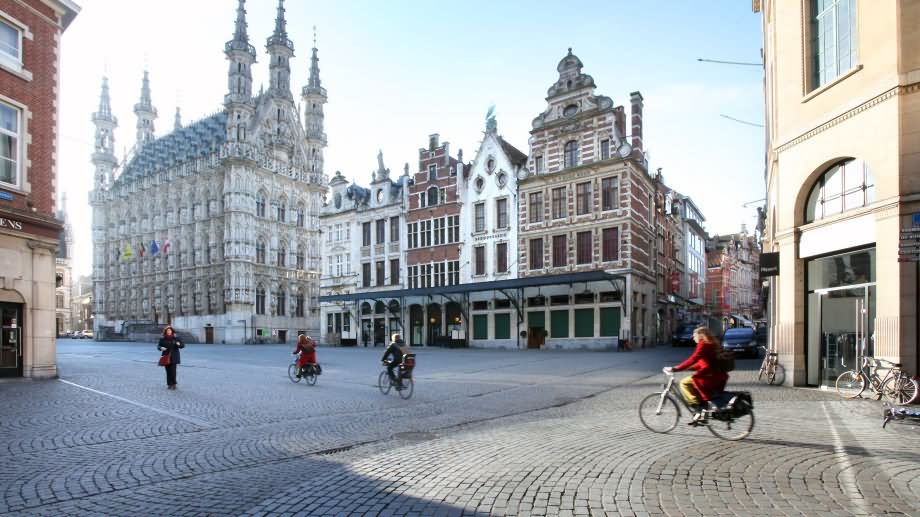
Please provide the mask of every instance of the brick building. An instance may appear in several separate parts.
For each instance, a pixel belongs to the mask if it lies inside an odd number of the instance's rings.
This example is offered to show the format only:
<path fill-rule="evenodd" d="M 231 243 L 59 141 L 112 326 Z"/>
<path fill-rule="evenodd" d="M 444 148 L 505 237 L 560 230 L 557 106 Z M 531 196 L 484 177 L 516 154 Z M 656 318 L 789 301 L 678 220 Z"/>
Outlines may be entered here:
<path fill-rule="evenodd" d="M 81 9 L 70 0 L 0 0 L 0 376 L 53 377 L 57 375 L 55 344 L 55 270 L 59 239 L 64 226 L 56 217 L 56 179 L 57 107 L 61 35 Z"/>
<path fill-rule="evenodd" d="M 641 346 L 655 344 L 656 285 L 653 264 L 656 254 L 654 186 L 642 149 L 642 97 L 638 91 L 630 94 L 632 134 L 627 136 L 625 107 L 615 105 L 609 97 L 596 95 L 593 77 L 582 72 L 583 64 L 571 51 L 557 65 L 558 79 L 548 90 L 546 110 L 533 120 L 530 142 L 529 174 L 519 182 L 519 277 L 606 272 L 621 276 L 626 285 L 618 287 L 608 280 L 560 283 L 527 295 L 526 326 L 529 346 L 576 347 L 605 347 L 624 337 Z"/>

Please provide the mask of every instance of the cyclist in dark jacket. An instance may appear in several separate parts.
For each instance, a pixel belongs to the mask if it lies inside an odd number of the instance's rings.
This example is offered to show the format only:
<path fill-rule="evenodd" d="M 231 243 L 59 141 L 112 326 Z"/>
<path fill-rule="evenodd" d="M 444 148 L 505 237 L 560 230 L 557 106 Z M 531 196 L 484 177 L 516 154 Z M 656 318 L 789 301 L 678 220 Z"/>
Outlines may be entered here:
<path fill-rule="evenodd" d="M 401 380 L 394 374 L 394 370 L 398 368 L 402 362 L 404 356 L 408 351 L 408 347 L 401 338 L 400 334 L 394 333 L 391 338 L 391 341 L 385 351 L 381 359 L 382 362 L 387 365 L 387 370 L 390 380 L 395 383 L 398 387 L 402 385 Z M 393 360 L 388 361 L 389 356 Z"/>

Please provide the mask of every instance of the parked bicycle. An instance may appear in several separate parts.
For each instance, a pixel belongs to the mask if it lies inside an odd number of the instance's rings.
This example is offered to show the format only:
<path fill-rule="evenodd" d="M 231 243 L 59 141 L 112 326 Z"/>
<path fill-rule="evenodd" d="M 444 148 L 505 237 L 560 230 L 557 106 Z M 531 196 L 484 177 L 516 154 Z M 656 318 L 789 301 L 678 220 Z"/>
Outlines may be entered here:
<path fill-rule="evenodd" d="M 753 402 L 749 391 L 733 392 L 725 391 L 712 401 L 718 408 L 713 410 L 703 410 L 703 417 L 697 424 L 708 427 L 710 432 L 721 439 L 730 440 L 739 440 L 748 436 L 754 427 L 754 419 Z M 667 379 L 661 392 L 650 394 L 641 401 L 639 407 L 639 417 L 645 427 L 651 431 L 658 433 L 668 433 L 676 427 L 682 414 L 681 405 L 691 416 L 694 412 L 677 390 L 673 373 L 666 373 Z"/>
<path fill-rule="evenodd" d="M 383 370 L 378 377 L 378 387 L 381 392 L 386 395 L 394 387 L 402 399 L 409 399 L 412 395 L 414 391 L 414 380 L 412 375 L 415 364 L 415 354 L 406 354 L 404 357 L 397 370 L 397 375 L 395 379 L 390 379 L 387 369 L 391 362 L 386 361 L 382 362 Z"/>
<path fill-rule="evenodd" d="M 835 387 L 838 394 L 845 399 L 860 397 L 868 388 L 876 401 L 883 397 L 890 403 L 898 405 L 906 405 L 917 399 L 920 388 L 917 381 L 902 370 L 901 363 L 895 363 L 868 357 L 863 357 L 860 368 L 846 371 L 839 375 L 836 380 Z M 884 376 L 879 376 L 879 370 L 887 370 Z"/>
<path fill-rule="evenodd" d="M 768 384 L 773 385 L 779 379 L 778 383 L 782 383 L 785 375 L 784 368 L 778 363 L 778 353 L 764 346 L 759 346 L 764 352 L 764 358 L 757 377 L 758 381 L 766 380 Z"/>
<path fill-rule="evenodd" d="M 885 428 L 890 421 L 902 421 L 907 420 L 920 425 L 920 410 L 915 410 L 904 408 L 893 408 L 886 403 L 883 407 L 883 422 L 882 427 Z"/>
<path fill-rule="evenodd" d="M 292 382 L 297 383 L 302 379 L 305 380 L 308 385 L 315 385 L 318 377 L 321 373 L 321 367 L 317 364 L 308 364 L 302 369 L 298 366 L 296 357 L 294 361 L 288 366 L 288 376 Z"/>

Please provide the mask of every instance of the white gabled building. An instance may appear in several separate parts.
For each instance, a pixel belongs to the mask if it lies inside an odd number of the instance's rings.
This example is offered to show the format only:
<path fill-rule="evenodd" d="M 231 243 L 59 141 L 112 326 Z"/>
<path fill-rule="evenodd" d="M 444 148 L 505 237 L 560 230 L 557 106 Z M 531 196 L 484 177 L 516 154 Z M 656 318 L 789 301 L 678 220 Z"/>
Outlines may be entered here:
<path fill-rule="evenodd" d="M 401 288 L 406 280 L 403 252 L 406 246 L 405 215 L 408 203 L 408 184 L 410 180 L 407 172 L 395 181 L 390 178 L 390 170 L 383 165 L 382 151 L 378 156 L 378 167 L 368 188 L 350 184 L 338 171 L 329 183 L 331 196 L 321 215 L 322 226 L 325 233 L 321 295 L 339 295 L 360 292 L 386 291 Z M 338 301 L 321 303 L 322 328 L 321 339 L 323 343 L 346 345 L 383 345 L 391 333 L 402 331 L 402 308 L 399 299 L 352 302 Z"/>
<path fill-rule="evenodd" d="M 468 236 L 468 246 L 462 246 L 460 260 L 461 282 L 469 284 L 517 278 L 517 235 L 518 219 L 517 176 L 526 164 L 527 156 L 498 135 L 496 121 L 490 110 L 482 142 L 471 164 L 465 167 L 458 190 L 461 207 L 461 235 Z M 509 323 L 515 318 L 514 309 L 508 299 L 491 291 L 474 291 L 469 294 L 469 303 L 465 304 L 469 326 L 468 345 L 475 347 L 518 347 L 514 326 Z"/>

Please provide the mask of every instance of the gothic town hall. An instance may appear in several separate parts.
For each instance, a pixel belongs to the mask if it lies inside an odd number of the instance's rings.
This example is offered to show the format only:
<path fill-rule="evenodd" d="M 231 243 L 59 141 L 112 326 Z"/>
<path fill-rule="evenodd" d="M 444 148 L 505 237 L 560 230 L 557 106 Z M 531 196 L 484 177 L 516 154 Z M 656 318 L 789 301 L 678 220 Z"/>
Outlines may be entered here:
<path fill-rule="evenodd" d="M 137 132 L 132 151 L 121 161 L 116 158 L 113 131 L 119 124 L 111 109 L 107 80 L 103 79 L 99 108 L 91 117 L 95 125 L 94 186 L 89 198 L 93 208 L 94 292 L 97 337 L 154 329 L 169 322 L 179 331 L 207 342 L 292 339 L 299 331 L 318 334 L 319 213 L 325 193 L 323 111 L 327 96 L 320 82 L 317 49 L 313 48 L 308 82 L 296 104 L 290 86 L 290 64 L 295 48 L 287 33 L 283 0 L 279 1 L 275 27 L 265 46 L 270 69 L 269 88 L 254 95 L 251 68 L 258 56 L 248 37 L 244 0 L 239 0 L 233 38 L 224 45 L 229 70 L 222 110 L 183 127 L 177 107 L 173 131 L 157 138 L 154 127 L 158 113 L 153 104 L 148 74 L 144 74 L 139 102 L 134 106 Z"/>

